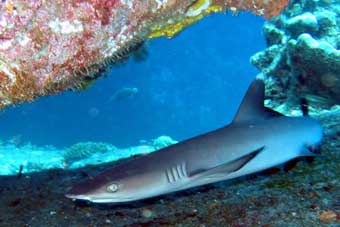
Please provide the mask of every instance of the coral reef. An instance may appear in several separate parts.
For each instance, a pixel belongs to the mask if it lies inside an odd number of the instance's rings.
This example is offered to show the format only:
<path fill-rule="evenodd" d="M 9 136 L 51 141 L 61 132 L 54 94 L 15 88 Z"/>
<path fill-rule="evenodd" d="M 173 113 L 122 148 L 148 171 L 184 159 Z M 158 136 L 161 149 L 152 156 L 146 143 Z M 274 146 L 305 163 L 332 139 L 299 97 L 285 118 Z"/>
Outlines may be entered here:
<path fill-rule="evenodd" d="M 164 136 L 160 136 L 155 139 L 154 138 L 150 144 L 149 144 L 154 150 L 158 150 L 174 144 L 178 142 L 178 141 L 173 140 L 171 137 L 163 135 Z"/>
<path fill-rule="evenodd" d="M 336 104 L 340 104 L 340 16 L 340 3 L 336 0 L 299 0 L 291 2 L 281 15 L 265 23 L 264 30 L 268 48 L 263 51 L 258 53 L 251 58 L 251 62 L 261 70 L 266 80 L 266 94 L 268 98 L 267 104 L 281 111 L 287 112 L 291 112 L 298 108 L 299 104 L 301 98 L 306 98 L 313 108 L 328 108 Z"/>
<path fill-rule="evenodd" d="M 12 140 L 8 141 L 0 142 L 0 175 L 16 175 L 19 171 L 23 173 L 37 172 L 48 169 L 57 168 L 63 168 L 62 163 L 62 152 L 52 146 L 45 146 L 39 147 L 34 145 L 30 143 L 23 144 L 21 145 L 16 143 Z"/>
<path fill-rule="evenodd" d="M 163 36 L 171 37 L 186 27 L 207 15 L 211 13 L 223 11 L 229 8 L 250 10 L 257 14 L 269 17 L 278 14 L 283 7 L 287 4 L 287 0 L 255 0 L 251 1 L 227 0 L 169 0 L 165 1 L 153 0 L 142 1 L 138 0 L 107 0 L 103 1 L 91 0 L 67 0 L 45 1 L 40 0 L 28 1 L 14 0 L 6 1 L 0 2 L 0 109 L 9 105 L 26 101 L 31 101 L 40 96 L 56 93 L 69 89 L 84 89 L 106 69 L 108 65 L 124 60 L 133 51 L 139 48 L 145 39 Z"/>
<path fill-rule="evenodd" d="M 200 227 L 271 226 L 288 226 L 292 227 L 309 226 L 339 226 L 340 222 L 340 155 L 339 151 L 340 143 L 339 139 L 340 127 L 340 108 L 329 111 L 323 111 L 316 117 L 320 119 L 325 129 L 325 137 L 321 149 L 321 155 L 317 157 L 311 162 L 302 160 L 292 169 L 286 172 L 269 172 L 250 176 L 235 180 L 150 199 L 127 205 L 95 205 L 82 202 L 75 202 L 64 197 L 64 193 L 75 183 L 100 172 L 118 163 L 111 163 L 74 170 L 51 170 L 38 173 L 26 174 L 19 178 L 15 176 L 0 177 L 0 226 L 29 226 L 34 227 L 47 226 L 51 227 L 70 226 L 134 227 Z"/>
<path fill-rule="evenodd" d="M 73 145 L 65 149 L 65 151 L 63 157 L 64 161 L 64 165 L 67 166 L 77 161 L 88 158 L 89 157 L 96 153 L 100 153 L 113 152 L 119 149 L 110 144 L 94 142 L 81 142 Z"/>
<path fill-rule="evenodd" d="M 75 169 L 90 165 L 97 165 L 135 156 L 142 155 L 152 152 L 171 145 L 178 142 L 170 137 L 163 135 L 139 145 L 123 148 L 118 148 L 112 144 L 97 142 L 79 142 L 63 149 L 58 149 L 52 146 L 48 145 L 40 147 L 29 143 L 21 145 L 16 143 L 13 141 L 0 141 L 0 175 L 17 175 L 19 171 L 26 174 L 27 173 L 45 171 L 51 169 Z"/>

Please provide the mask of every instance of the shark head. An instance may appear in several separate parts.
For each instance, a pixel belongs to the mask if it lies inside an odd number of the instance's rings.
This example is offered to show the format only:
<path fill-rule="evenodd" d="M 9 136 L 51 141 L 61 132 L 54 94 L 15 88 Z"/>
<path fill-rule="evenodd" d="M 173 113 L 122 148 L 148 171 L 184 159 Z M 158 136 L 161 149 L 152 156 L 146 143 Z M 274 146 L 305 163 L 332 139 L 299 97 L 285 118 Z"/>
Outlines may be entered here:
<path fill-rule="evenodd" d="M 147 171 L 144 166 L 135 166 L 140 162 L 131 161 L 133 162 L 115 166 L 94 177 L 75 185 L 71 190 L 67 192 L 65 196 L 72 199 L 87 200 L 96 203 L 120 203 L 132 201 L 150 197 L 154 195 L 161 194 L 163 193 L 162 181 L 164 181 L 164 176 L 163 176 L 157 172 Z"/>

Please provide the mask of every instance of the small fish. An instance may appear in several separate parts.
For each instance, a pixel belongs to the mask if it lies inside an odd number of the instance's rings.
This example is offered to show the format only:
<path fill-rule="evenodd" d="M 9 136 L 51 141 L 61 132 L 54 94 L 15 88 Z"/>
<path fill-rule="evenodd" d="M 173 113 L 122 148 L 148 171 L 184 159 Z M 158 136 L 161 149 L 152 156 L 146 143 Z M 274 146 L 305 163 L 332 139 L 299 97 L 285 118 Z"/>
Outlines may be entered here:
<path fill-rule="evenodd" d="M 300 156 L 315 156 L 313 149 L 322 141 L 323 131 L 318 121 L 307 116 L 299 117 L 288 117 L 264 107 L 263 103 L 264 97 L 264 82 L 258 79 L 253 81 L 232 123 L 224 127 L 170 146 L 149 154 L 135 158 L 125 163 L 115 166 L 92 178 L 76 185 L 66 194 L 67 198 L 86 200 L 96 203 L 117 203 L 134 201 L 157 196 L 215 182 L 231 179 L 264 170 L 284 163 Z"/>
<path fill-rule="evenodd" d="M 134 87 L 124 87 L 119 89 L 118 89 L 111 97 L 109 101 L 112 102 L 110 101 L 118 100 L 122 100 L 129 99 L 135 96 L 138 92 L 138 88 Z"/>

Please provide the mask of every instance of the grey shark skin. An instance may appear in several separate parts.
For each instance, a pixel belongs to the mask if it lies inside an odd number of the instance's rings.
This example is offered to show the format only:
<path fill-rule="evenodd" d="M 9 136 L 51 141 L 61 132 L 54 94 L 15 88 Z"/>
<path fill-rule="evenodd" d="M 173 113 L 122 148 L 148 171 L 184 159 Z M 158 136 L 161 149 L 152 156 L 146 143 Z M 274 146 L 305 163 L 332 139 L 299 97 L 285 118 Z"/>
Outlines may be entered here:
<path fill-rule="evenodd" d="M 314 155 L 307 147 L 316 146 L 322 141 L 322 129 L 319 122 L 309 117 L 286 117 L 263 106 L 264 92 L 264 81 L 256 79 L 251 84 L 234 120 L 231 124 L 216 130 L 184 141 L 147 155 L 141 156 L 122 164 L 113 167 L 94 177 L 75 186 L 66 194 L 67 198 L 86 200 L 96 203 L 118 203 L 139 200 L 211 183 L 234 178 L 263 170 L 281 164 L 297 157 Z"/>

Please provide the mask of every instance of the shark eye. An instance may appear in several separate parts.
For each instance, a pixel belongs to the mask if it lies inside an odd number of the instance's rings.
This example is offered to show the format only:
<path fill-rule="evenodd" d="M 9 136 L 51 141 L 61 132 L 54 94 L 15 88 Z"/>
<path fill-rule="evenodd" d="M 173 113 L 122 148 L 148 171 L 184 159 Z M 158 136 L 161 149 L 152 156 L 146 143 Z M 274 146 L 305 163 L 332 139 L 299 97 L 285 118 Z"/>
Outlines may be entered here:
<path fill-rule="evenodd" d="M 117 184 L 112 184 L 108 186 L 107 187 L 107 191 L 113 193 L 118 191 L 119 187 Z"/>

